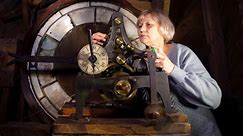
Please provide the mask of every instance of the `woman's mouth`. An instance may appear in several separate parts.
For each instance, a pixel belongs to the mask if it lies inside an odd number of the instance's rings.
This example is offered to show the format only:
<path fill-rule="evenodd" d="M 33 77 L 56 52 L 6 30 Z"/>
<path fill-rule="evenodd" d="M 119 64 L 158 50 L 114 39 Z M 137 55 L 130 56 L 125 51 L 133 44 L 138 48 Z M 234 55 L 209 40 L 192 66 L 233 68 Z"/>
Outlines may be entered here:
<path fill-rule="evenodd" d="M 144 35 L 140 35 L 139 38 L 142 39 L 146 38 L 148 36 Z"/>

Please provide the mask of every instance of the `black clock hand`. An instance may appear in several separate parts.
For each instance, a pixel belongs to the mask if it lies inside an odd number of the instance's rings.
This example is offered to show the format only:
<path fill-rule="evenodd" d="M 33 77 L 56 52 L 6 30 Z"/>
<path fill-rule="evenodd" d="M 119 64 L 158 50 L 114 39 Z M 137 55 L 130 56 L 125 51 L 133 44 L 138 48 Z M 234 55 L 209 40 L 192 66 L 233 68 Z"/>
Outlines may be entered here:
<path fill-rule="evenodd" d="M 92 64 L 93 71 L 94 73 L 95 64 L 94 64 L 97 60 L 97 59 L 93 52 L 92 41 L 92 33 L 91 29 L 88 29 L 89 33 L 89 46 L 91 55 L 88 59 Z"/>

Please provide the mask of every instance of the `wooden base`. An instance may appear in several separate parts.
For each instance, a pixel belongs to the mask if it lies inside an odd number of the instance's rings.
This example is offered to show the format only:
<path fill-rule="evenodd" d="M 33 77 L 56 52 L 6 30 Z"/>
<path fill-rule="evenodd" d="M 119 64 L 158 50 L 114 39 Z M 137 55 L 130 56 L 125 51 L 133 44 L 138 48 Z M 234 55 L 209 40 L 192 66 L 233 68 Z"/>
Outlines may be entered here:
<path fill-rule="evenodd" d="M 55 122 L 54 121 L 53 134 L 55 136 L 69 135 L 67 136 L 76 135 L 161 135 L 186 136 L 190 135 L 191 129 L 191 125 L 188 123 L 187 118 L 184 114 L 178 113 L 177 113 L 167 117 L 166 119 L 162 120 L 148 120 L 141 118 L 88 118 L 84 118 L 77 120 L 71 119 L 70 117 L 64 116 L 59 116 Z"/>

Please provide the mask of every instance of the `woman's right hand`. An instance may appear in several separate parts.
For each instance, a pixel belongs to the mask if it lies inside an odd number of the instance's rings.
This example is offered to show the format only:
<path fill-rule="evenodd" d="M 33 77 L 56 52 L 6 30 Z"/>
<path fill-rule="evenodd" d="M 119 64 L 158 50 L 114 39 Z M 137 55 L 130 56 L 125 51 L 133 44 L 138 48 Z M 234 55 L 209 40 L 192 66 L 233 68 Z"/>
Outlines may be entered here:
<path fill-rule="evenodd" d="M 106 40 L 107 34 L 101 33 L 102 32 L 97 32 L 93 34 L 92 37 L 92 43 L 96 44 L 103 45 L 103 44 Z"/>

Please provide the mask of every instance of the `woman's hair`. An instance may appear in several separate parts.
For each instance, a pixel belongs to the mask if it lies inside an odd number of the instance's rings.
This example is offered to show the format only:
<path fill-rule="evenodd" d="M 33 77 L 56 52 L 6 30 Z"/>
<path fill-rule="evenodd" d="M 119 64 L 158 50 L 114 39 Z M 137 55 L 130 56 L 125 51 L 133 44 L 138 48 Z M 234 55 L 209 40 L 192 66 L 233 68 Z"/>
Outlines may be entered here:
<path fill-rule="evenodd" d="M 157 9 L 153 9 L 149 10 L 146 10 L 140 13 L 139 17 L 144 16 L 150 14 L 155 21 L 157 21 L 160 27 L 160 31 L 165 40 L 165 43 L 169 42 L 173 37 L 175 33 L 175 28 L 173 24 L 169 18 L 170 17 L 165 16 L 162 12 L 161 10 Z"/>

